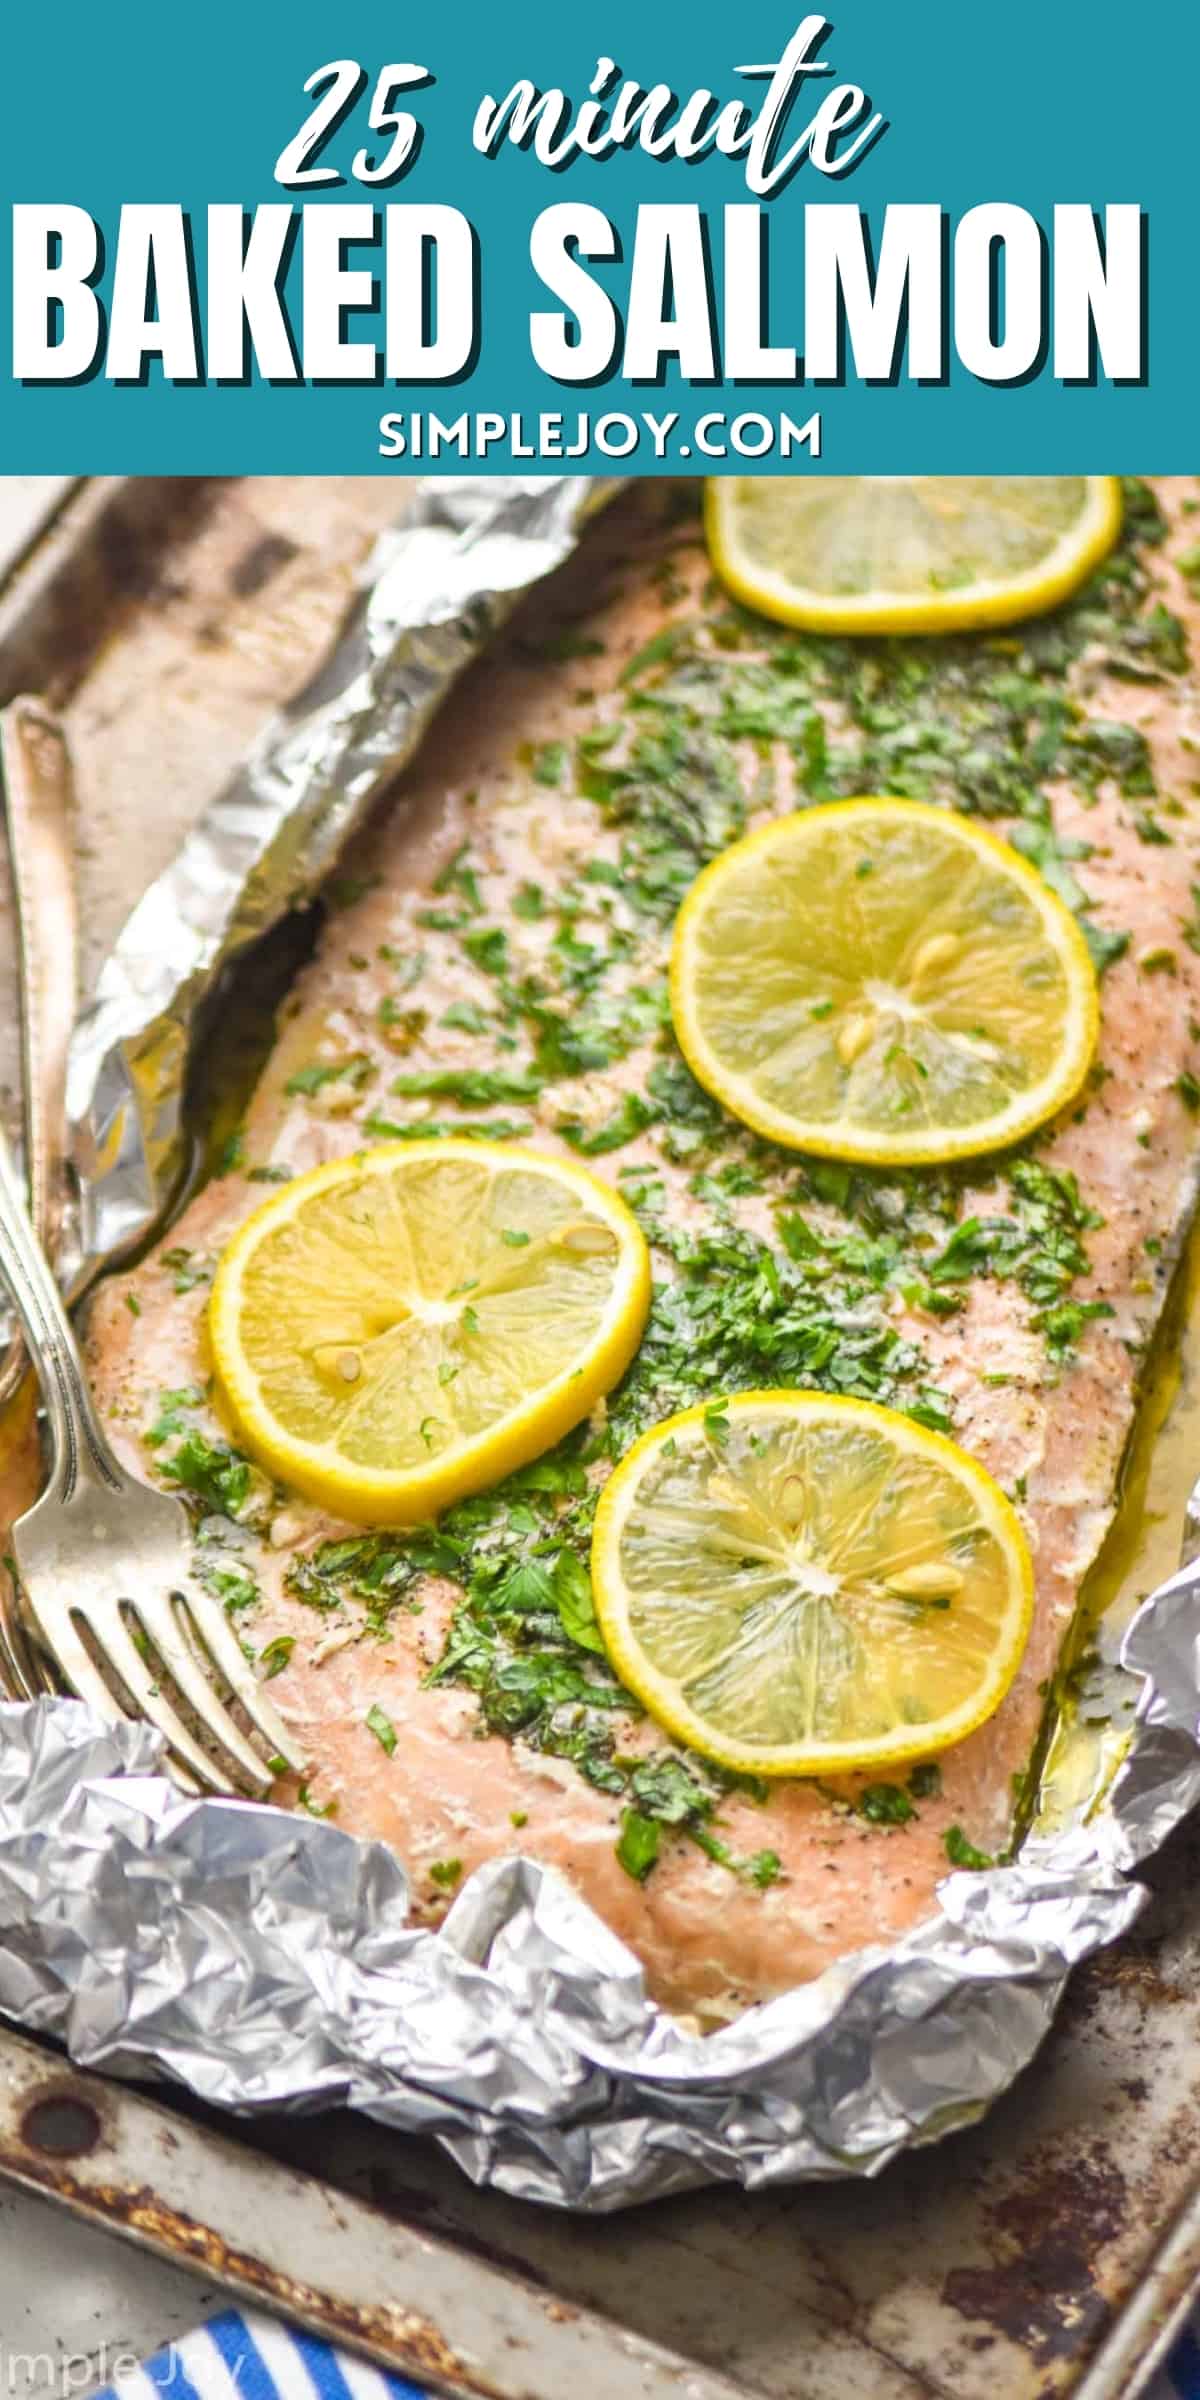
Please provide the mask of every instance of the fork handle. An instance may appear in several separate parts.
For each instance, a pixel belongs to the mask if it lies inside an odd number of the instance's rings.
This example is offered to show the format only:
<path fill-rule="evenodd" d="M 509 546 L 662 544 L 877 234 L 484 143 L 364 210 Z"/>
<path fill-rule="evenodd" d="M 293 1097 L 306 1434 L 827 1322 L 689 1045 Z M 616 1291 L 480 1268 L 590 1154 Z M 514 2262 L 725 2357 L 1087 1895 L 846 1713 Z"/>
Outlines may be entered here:
<path fill-rule="evenodd" d="M 77 915 L 74 888 L 72 838 L 73 784 L 71 762 L 62 725 L 42 701 L 22 695 L 0 713 L 0 775 L 14 895 L 19 977 L 26 1176 L 31 1220 L 38 1241 L 49 1258 L 56 1256 L 66 1193 L 67 1130 L 66 1101 L 67 1052 L 76 1006 Z M 23 1348 L 17 1339 L 0 1362 L 0 1408 L 13 1396 L 27 1368 Z"/>
<path fill-rule="evenodd" d="M 51 1454 L 49 1489 L 61 1502 L 69 1501 L 83 1483 L 97 1484 L 109 1491 L 120 1491 L 126 1479 L 96 1418 L 86 1381 L 80 1352 L 59 1291 L 32 1230 L 10 1146 L 0 1131 L 0 1275 L 20 1319 L 43 1393 Z"/>

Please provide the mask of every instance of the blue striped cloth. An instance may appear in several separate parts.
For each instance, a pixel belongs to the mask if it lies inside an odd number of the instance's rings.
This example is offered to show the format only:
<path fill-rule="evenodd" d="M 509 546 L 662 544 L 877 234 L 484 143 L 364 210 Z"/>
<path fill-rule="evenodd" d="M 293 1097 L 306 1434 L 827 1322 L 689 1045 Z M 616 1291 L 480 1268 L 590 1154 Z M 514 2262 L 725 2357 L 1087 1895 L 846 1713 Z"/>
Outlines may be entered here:
<path fill-rule="evenodd" d="M 434 2400 L 431 2394 L 400 2375 L 383 2372 L 317 2338 L 260 2315 L 230 2311 L 156 2354 L 144 2365 L 125 2372 L 95 2396 L 95 2400 L 193 2400 Z M 1200 2338 L 1190 2329 L 1181 2336 L 1169 2360 L 1151 2384 L 1145 2400 L 1200 2400 Z"/>
<path fill-rule="evenodd" d="M 217 2400 L 432 2400 L 426 2389 L 397 2374 L 386 2373 L 310 2335 L 258 2314 L 229 2311 L 160 2351 L 144 2365 L 124 2371 L 95 2398 L 100 2400 Z"/>
<path fill-rule="evenodd" d="M 1147 2400 L 1200 2400 L 1200 2315 L 1193 2317 L 1191 2326 L 1181 2335 L 1166 2364 L 1155 2379 L 1147 2394 Z"/>

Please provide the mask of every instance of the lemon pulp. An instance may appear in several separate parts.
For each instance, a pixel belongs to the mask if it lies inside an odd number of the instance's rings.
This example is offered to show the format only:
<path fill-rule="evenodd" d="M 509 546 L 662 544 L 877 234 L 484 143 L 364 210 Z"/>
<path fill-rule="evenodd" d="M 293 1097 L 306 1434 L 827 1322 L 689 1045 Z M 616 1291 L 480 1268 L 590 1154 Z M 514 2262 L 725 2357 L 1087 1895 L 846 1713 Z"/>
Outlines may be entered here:
<path fill-rule="evenodd" d="M 695 1075 L 735 1116 L 782 1145 L 880 1164 L 951 1159 L 1014 1141 L 1061 1108 L 1080 1089 L 1099 1030 L 1097 983 L 1086 944 L 1072 916 L 1034 868 L 973 821 L 927 803 L 861 797 L 816 807 L 770 824 L 721 854 L 697 879 L 680 910 L 673 946 L 670 993 L 676 1035 Z"/>
<path fill-rule="evenodd" d="M 735 1771 L 797 1776 L 885 1766 L 932 1754 L 961 1739 L 995 1709 L 1012 1679 L 1028 1634 L 1033 1569 L 1012 1507 L 986 1472 L 955 1444 L 878 1405 L 804 1392 L 768 1391 L 692 1408 L 650 1430 L 620 1464 L 601 1495 L 593 1537 L 592 1570 L 598 1621 L 615 1669 L 658 1721 L 682 1742 Z"/>
<path fill-rule="evenodd" d="M 365 1522 L 412 1522 L 500 1478 L 556 1442 L 622 1374 L 641 1337 L 650 1297 L 648 1256 L 641 1232 L 620 1199 L 582 1168 L 503 1145 L 441 1139 L 363 1153 L 294 1179 L 241 1227 L 219 1264 L 210 1304 L 210 1330 L 218 1388 L 250 1453 L 282 1481 L 340 1514 Z"/>

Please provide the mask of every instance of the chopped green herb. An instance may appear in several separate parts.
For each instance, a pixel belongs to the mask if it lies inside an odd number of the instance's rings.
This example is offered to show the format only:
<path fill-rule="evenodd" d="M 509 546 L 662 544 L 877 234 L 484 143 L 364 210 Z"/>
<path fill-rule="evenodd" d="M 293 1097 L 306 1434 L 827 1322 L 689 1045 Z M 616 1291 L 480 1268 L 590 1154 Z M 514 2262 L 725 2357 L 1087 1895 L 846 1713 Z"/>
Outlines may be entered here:
<path fill-rule="evenodd" d="M 772 1849 L 763 1849 L 750 1857 L 745 1863 L 744 1871 L 747 1879 L 760 1889 L 767 1889 L 781 1877 L 782 1863 L 778 1854 Z"/>
<path fill-rule="evenodd" d="M 523 1071 L 463 1069 L 405 1073 L 393 1078 L 389 1088 L 395 1096 L 427 1096 L 448 1098 L 463 1106 L 487 1106 L 495 1103 L 536 1098 L 541 1088 L 539 1078 Z"/>
<path fill-rule="evenodd" d="M 366 1714 L 365 1724 L 389 1756 L 393 1754 L 397 1745 L 397 1734 L 393 1722 L 378 1705 L 373 1703 Z"/>
<path fill-rule="evenodd" d="M 568 752 L 566 744 L 561 741 L 553 741 L 543 745 L 536 753 L 533 764 L 534 780 L 540 785 L 556 788 L 563 784 L 568 764 Z"/>
<path fill-rule="evenodd" d="M 654 1121 L 655 1111 L 635 1092 L 629 1091 L 623 1094 L 620 1102 L 601 1123 L 588 1129 L 576 1118 L 559 1119 L 556 1130 L 582 1155 L 593 1156 L 607 1154 L 623 1146 Z"/>
<path fill-rule="evenodd" d="M 235 1519 L 241 1514 L 250 1493 L 252 1472 L 249 1461 L 224 1442 L 211 1442 L 198 1431 L 190 1431 L 172 1454 L 159 1461 L 159 1469 L 164 1478 L 178 1485 L 198 1498 L 211 1512 Z"/>
<path fill-rule="evenodd" d="M 455 854 L 434 880 L 432 889 L 439 894 L 452 890 L 457 892 L 473 913 L 480 913 L 483 904 L 479 888 L 477 871 L 469 863 L 470 843 L 463 843 Z"/>
<path fill-rule="evenodd" d="M 199 1562 L 201 1577 L 205 1585 L 221 1602 L 227 1614 L 233 1616 L 258 1603 L 261 1597 L 258 1585 L 252 1577 L 238 1569 L 222 1567 L 205 1560 Z"/>
<path fill-rule="evenodd" d="M 150 1448 L 160 1448 L 165 1441 L 185 1433 L 187 1413 L 204 1404 L 204 1393 L 199 1387 L 189 1386 L 164 1391 L 158 1395 L 158 1417 L 142 1437 Z"/>
<path fill-rule="evenodd" d="M 402 1123 L 387 1118 L 373 1110 L 362 1121 L 362 1131 L 372 1138 L 408 1142 L 432 1139 L 451 1134 L 459 1138 L 499 1141 L 515 1140 L 529 1131 L 528 1121 L 513 1118 L 469 1119 L 452 1123 L 421 1118 Z"/>
<path fill-rule="evenodd" d="M 175 1247 L 161 1253 L 161 1265 L 171 1273 L 175 1293 L 185 1294 L 210 1282 L 214 1271 L 212 1262 L 198 1257 L 195 1253 L 185 1247 Z"/>
<path fill-rule="evenodd" d="M 902 1825 L 913 1819 L 916 1813 L 910 1793 L 898 1784 L 884 1781 L 868 1785 L 860 1793 L 857 1804 L 858 1812 L 873 1824 Z"/>
<path fill-rule="evenodd" d="M 372 1062 L 366 1053 L 356 1053 L 335 1062 L 314 1062 L 295 1071 L 285 1082 L 284 1089 L 287 1095 L 313 1095 L 329 1084 L 345 1080 L 353 1090 L 361 1090 L 374 1073 Z"/>
<path fill-rule="evenodd" d="M 676 623 L 666 627 L 648 640 L 628 661 L 621 672 L 621 682 L 633 683 L 649 669 L 670 660 L 692 630 L 690 623 Z"/>
<path fill-rule="evenodd" d="M 1052 1355 L 1066 1356 L 1080 1325 L 1089 1314 L 1109 1313 L 1101 1303 L 1085 1303 L 1064 1314 L 1064 1299 L 1073 1278 L 1088 1272 L 1089 1258 L 1081 1236 L 1103 1222 L 1081 1196 L 1075 1177 L 1029 1158 L 1018 1160 L 1008 1174 L 1012 1215 L 963 1218 L 926 1270 L 930 1286 L 967 1280 L 980 1273 L 1016 1282 L 1034 1305 L 1035 1322 L 1042 1328 Z"/>
<path fill-rule="evenodd" d="M 983 1870 L 996 1864 L 993 1857 L 977 1848 L 969 1842 L 957 1824 L 948 1829 L 944 1835 L 944 1846 L 947 1857 L 952 1866 L 962 1869 Z"/>
<path fill-rule="evenodd" d="M 488 1029 L 489 1019 L 474 1003 L 456 1002 L 444 1011 L 440 1021 L 443 1027 L 462 1030 L 473 1033 L 485 1033 Z"/>
<path fill-rule="evenodd" d="M 462 948 L 475 965 L 488 975 L 499 976 L 506 972 L 508 960 L 508 936 L 502 927 L 487 927 L 465 934 Z"/>
<path fill-rule="evenodd" d="M 644 1882 L 657 1862 L 660 1848 L 662 1828 L 660 1821 L 646 1816 L 635 1808 L 626 1808 L 621 1813 L 617 1855 L 620 1864 L 635 1881 Z"/>
<path fill-rule="evenodd" d="M 410 1047 L 425 1029 L 428 1021 L 427 1012 L 420 1008 L 405 1008 L 394 995 L 388 994 L 380 1001 L 377 1013 L 380 1027 L 391 1036 L 390 1046 L 395 1050 L 398 1039 L 403 1047 Z"/>
<path fill-rule="evenodd" d="M 942 1783 L 941 1770 L 937 1759 L 919 1763 L 908 1776 L 908 1787 L 914 1798 L 921 1800 L 933 1798 L 939 1795 Z"/>

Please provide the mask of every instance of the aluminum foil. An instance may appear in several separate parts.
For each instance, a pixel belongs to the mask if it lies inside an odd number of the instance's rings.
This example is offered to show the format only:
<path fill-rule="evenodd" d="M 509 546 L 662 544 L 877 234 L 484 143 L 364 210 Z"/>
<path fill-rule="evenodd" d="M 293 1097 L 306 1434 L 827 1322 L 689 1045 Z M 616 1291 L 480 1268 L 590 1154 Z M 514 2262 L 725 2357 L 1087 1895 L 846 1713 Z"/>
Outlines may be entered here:
<path fill-rule="evenodd" d="M 196 1015 L 233 958 L 316 890 L 372 804 L 414 752 L 437 704 L 526 589 L 564 560 L 588 514 L 619 487 L 615 481 L 581 477 L 446 478 L 419 488 L 402 526 L 377 542 L 360 599 L 330 659 L 284 714 L 266 727 L 238 774 L 196 825 L 173 863 L 146 893 L 123 929 L 73 1043 L 68 1097 L 81 1206 L 58 1266 L 74 1290 L 146 1234 L 166 1205 L 183 1167 L 182 1091 Z"/>
<path fill-rule="evenodd" d="M 242 1802 L 185 1799 L 162 1769 L 158 1737 L 145 1727 L 102 1728 L 78 1702 L 51 1699 L 0 1708 L 0 2011 L 63 2040 L 81 2065 L 178 2082 L 212 2103 L 245 2112 L 349 2105 L 386 2124 L 436 2137 L 474 2179 L 528 2199 L 601 2210 L 721 2178 L 748 2186 L 876 2172 L 905 2148 L 975 2119 L 1028 2061 L 1048 2029 L 1072 1965 L 1128 1928 L 1147 1897 L 1132 1873 L 1200 1795 L 1200 1567 L 1186 1567 L 1140 1609 L 1121 1656 L 1142 1691 L 1125 1759 L 1106 1796 L 1053 1836 L 1029 1838 L 1014 1865 L 946 1876 L 931 1917 L 895 1945 L 866 1950 L 703 2040 L 648 2002 L 638 1962 L 554 1872 L 518 1858 L 476 1871 L 437 1933 L 410 1923 L 406 1877 L 394 1853 L 320 1821 Z M 566 555 L 589 508 L 612 487 L 575 479 L 440 480 L 378 553 L 361 606 L 323 676 L 274 727 L 128 923 L 77 1038 L 70 1091 L 84 1204 L 67 1277 L 78 1283 L 149 1228 L 169 1198 L 181 1157 L 183 1072 L 197 1008 L 234 952 L 312 890 L 380 788 L 413 750 L 433 707 L 522 590 Z"/>

